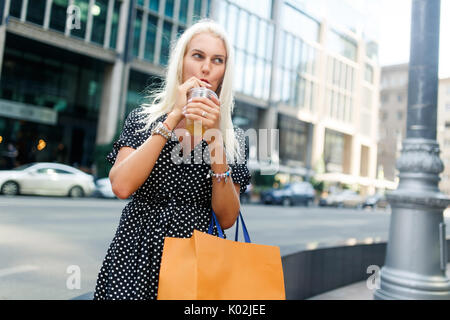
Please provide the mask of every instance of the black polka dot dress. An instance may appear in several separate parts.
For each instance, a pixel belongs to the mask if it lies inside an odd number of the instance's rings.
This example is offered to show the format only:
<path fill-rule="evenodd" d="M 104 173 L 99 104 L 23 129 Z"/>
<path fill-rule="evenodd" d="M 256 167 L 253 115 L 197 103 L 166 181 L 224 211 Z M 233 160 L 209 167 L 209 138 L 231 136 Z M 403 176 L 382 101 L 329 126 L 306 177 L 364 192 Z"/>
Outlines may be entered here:
<path fill-rule="evenodd" d="M 164 146 L 150 175 L 140 188 L 132 195 L 132 199 L 123 210 L 117 230 L 100 269 L 94 295 L 94 300 L 144 300 L 157 298 L 159 272 L 165 236 L 185 238 L 191 237 L 194 229 L 207 232 L 211 217 L 212 180 L 206 177 L 210 167 L 208 144 L 203 140 L 194 147 L 189 157 L 182 158 L 181 144 L 174 135 Z M 121 147 L 128 146 L 136 149 L 148 139 L 151 130 L 156 123 L 167 119 L 167 113 L 157 119 L 148 131 L 136 133 L 134 130 L 143 128 L 141 108 L 137 108 L 130 113 L 125 122 L 123 130 L 118 140 L 114 143 L 112 152 L 107 156 L 107 160 L 113 165 Z M 234 183 L 240 183 L 240 193 L 245 191 L 251 177 L 247 164 L 248 146 L 245 142 L 243 130 L 235 127 L 236 136 L 242 149 L 245 150 L 244 161 L 230 165 L 232 172 L 231 176 Z M 171 158 L 172 152 L 181 156 Z M 214 227 L 214 234 L 217 235 L 217 231 Z"/>

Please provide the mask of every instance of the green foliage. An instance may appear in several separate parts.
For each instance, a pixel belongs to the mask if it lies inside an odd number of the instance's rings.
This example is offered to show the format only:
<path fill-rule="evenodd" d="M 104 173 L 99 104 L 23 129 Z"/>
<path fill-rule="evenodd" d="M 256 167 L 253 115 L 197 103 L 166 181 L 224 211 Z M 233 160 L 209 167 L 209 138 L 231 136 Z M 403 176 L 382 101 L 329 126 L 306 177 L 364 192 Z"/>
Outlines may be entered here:
<path fill-rule="evenodd" d="M 275 182 L 275 175 L 261 175 L 260 171 L 256 171 L 252 174 L 253 178 L 253 183 L 255 186 L 264 187 L 269 187 L 271 188 Z"/>
<path fill-rule="evenodd" d="M 311 177 L 310 180 L 310 182 L 315 190 L 321 193 L 324 191 L 325 187 L 325 185 L 323 181 L 319 181 L 317 180 L 313 177 Z"/>

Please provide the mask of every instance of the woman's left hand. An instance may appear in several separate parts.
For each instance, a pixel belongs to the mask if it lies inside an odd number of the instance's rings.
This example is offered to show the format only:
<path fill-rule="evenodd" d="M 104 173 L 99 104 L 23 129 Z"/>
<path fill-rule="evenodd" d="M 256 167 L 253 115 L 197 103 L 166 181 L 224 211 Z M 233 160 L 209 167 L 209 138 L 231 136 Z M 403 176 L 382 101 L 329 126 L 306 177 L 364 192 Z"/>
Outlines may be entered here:
<path fill-rule="evenodd" d="M 200 121 L 205 130 L 213 129 L 220 130 L 220 101 L 214 97 L 211 97 L 211 99 L 204 97 L 195 97 L 184 107 L 183 112 L 186 118 L 195 121 Z M 205 139 L 208 144 L 212 142 L 209 138 L 208 140 Z"/>

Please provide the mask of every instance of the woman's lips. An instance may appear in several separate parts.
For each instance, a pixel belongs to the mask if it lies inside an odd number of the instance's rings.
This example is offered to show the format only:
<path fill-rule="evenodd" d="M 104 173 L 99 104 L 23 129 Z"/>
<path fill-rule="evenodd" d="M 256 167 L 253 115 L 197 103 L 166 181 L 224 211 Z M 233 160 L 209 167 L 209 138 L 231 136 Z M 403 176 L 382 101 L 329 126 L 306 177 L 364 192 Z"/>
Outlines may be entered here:
<path fill-rule="evenodd" d="M 209 83 L 207 84 L 210 84 L 210 82 L 206 79 L 203 78 L 199 80 Z"/>

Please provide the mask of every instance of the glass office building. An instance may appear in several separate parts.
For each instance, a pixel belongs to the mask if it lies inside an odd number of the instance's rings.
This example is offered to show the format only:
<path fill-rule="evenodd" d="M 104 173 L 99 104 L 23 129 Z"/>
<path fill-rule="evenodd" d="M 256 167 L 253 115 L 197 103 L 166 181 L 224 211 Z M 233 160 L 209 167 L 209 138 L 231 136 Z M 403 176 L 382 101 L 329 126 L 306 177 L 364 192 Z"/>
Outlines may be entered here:
<path fill-rule="evenodd" d="M 148 89 L 161 83 L 168 60 L 170 46 L 185 29 L 201 18 L 209 17 L 224 26 L 233 44 L 236 68 L 234 83 L 236 100 L 232 122 L 245 130 L 251 128 L 279 128 L 279 166 L 281 179 L 306 178 L 315 172 L 318 162 L 325 162 L 325 172 L 320 172 L 322 180 L 355 183 L 363 187 L 375 178 L 379 67 L 374 52 L 376 45 L 369 45 L 366 39 L 346 26 L 336 25 L 305 10 L 304 1 L 276 0 L 70 0 L 6 0 L 3 9 L 3 20 L 0 29 L 1 76 L 0 89 L 0 149 L 10 140 L 19 148 L 18 164 L 34 161 L 58 161 L 92 170 L 97 147 L 111 142 L 121 128 L 123 120 L 130 111 L 143 103 Z M 250 166 L 252 172 L 260 169 L 258 152 L 252 152 Z"/>

